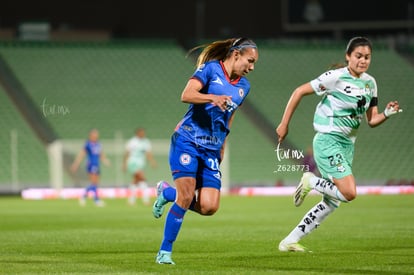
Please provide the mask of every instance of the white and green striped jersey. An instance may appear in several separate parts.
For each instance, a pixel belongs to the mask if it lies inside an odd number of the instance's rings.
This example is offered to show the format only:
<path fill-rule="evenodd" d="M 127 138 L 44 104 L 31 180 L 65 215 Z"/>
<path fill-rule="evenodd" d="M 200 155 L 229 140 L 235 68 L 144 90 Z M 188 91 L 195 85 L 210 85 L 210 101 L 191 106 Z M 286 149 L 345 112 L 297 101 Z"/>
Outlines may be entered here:
<path fill-rule="evenodd" d="M 318 77 L 310 82 L 316 94 L 323 97 L 316 108 L 313 125 L 316 132 L 327 133 L 336 132 L 341 133 L 355 141 L 357 131 L 364 116 L 370 106 L 372 98 L 377 98 L 377 87 L 375 79 L 371 75 L 364 73 L 358 78 L 352 76 L 346 67 L 327 71 Z"/>
<path fill-rule="evenodd" d="M 126 149 L 129 153 L 129 157 L 128 161 L 131 162 L 139 162 L 143 164 L 147 163 L 146 162 L 146 154 L 151 151 L 152 147 L 150 140 L 147 138 L 139 138 L 134 136 L 128 141 L 126 145 Z"/>

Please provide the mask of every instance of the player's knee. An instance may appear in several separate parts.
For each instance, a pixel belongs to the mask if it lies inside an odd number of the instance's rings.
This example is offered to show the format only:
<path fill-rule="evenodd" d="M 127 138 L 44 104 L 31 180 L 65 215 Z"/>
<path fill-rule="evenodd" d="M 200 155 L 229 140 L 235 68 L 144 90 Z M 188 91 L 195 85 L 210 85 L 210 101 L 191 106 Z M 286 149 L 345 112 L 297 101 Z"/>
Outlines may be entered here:
<path fill-rule="evenodd" d="M 350 176 L 347 176 L 342 179 L 335 181 L 335 184 L 344 198 L 349 202 L 355 199 L 357 195 L 355 179 L 354 178 L 352 175 L 348 175 Z"/>
<path fill-rule="evenodd" d="M 357 195 L 356 190 L 348 190 L 345 192 L 343 192 L 343 196 L 348 200 L 346 201 L 351 201 L 355 199 Z"/>
<path fill-rule="evenodd" d="M 200 214 L 205 216 L 209 216 L 213 215 L 217 212 L 218 208 L 217 206 L 207 205 L 209 206 L 201 206 L 200 210 Z"/>
<path fill-rule="evenodd" d="M 182 207 L 186 209 L 188 209 L 190 206 L 193 200 L 193 197 L 189 196 L 188 196 L 177 194 L 177 196 L 176 203 Z"/>

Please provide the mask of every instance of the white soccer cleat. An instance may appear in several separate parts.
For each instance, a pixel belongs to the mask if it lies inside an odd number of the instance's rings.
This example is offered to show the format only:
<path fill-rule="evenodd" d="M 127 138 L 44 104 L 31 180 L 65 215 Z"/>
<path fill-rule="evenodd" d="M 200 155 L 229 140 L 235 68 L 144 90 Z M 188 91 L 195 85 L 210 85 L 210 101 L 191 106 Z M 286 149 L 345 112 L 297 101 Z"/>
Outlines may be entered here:
<path fill-rule="evenodd" d="M 300 182 L 294 194 L 294 203 L 296 207 L 300 206 L 303 202 L 305 198 L 312 189 L 312 188 L 310 185 L 310 178 L 316 176 L 311 172 L 305 172 L 302 177 Z"/>
<path fill-rule="evenodd" d="M 302 245 L 298 243 L 286 243 L 283 241 L 281 241 L 279 245 L 279 251 L 284 252 L 311 252 L 309 249 Z"/>

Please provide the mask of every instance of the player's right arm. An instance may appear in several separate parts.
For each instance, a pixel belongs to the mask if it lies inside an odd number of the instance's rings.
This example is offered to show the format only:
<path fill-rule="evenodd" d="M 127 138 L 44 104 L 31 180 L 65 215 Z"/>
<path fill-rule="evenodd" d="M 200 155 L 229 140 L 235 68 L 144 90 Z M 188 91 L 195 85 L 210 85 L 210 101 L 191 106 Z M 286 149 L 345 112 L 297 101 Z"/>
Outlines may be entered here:
<path fill-rule="evenodd" d="M 281 143 L 287 135 L 288 133 L 288 126 L 291 119 L 295 111 L 301 100 L 304 96 L 309 95 L 314 93 L 314 91 L 310 83 L 311 82 L 308 82 L 296 88 L 292 94 L 285 108 L 285 110 L 280 123 L 276 129 L 276 133 L 278 137 L 278 142 Z"/>
<path fill-rule="evenodd" d="M 129 150 L 125 150 L 124 156 L 123 159 L 122 170 L 125 172 L 127 169 L 127 162 L 130 155 L 130 154 Z"/>
<path fill-rule="evenodd" d="M 75 172 L 76 172 L 79 167 L 80 164 L 86 155 L 86 150 L 84 149 L 82 149 L 78 154 L 71 166 L 70 170 L 74 173 Z"/>
<path fill-rule="evenodd" d="M 231 96 L 224 95 L 220 95 L 206 94 L 200 92 L 203 87 L 201 81 L 195 78 L 191 78 L 187 83 L 182 93 L 181 97 L 181 101 L 185 103 L 200 104 L 207 103 L 211 103 L 216 106 L 217 106 L 223 111 L 225 111 L 227 106 L 227 102 L 231 100 Z"/>

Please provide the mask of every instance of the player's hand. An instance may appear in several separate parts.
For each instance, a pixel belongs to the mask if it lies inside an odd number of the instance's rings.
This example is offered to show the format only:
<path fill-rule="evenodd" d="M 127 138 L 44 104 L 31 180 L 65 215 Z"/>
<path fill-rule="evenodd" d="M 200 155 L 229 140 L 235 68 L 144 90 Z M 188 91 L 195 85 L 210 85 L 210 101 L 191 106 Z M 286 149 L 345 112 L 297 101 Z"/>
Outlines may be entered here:
<path fill-rule="evenodd" d="M 227 108 L 228 102 L 231 102 L 231 96 L 222 95 L 218 95 L 213 98 L 213 102 L 211 103 L 215 106 L 217 106 L 224 112 Z"/>
<path fill-rule="evenodd" d="M 276 133 L 278 137 L 278 143 L 281 143 L 287 135 L 288 133 L 288 125 L 280 124 L 279 125 L 276 129 Z"/>
<path fill-rule="evenodd" d="M 399 105 L 397 101 L 392 101 L 388 103 L 383 113 L 386 118 L 388 118 L 393 115 L 394 115 L 403 111 L 403 110 L 399 108 Z"/>

